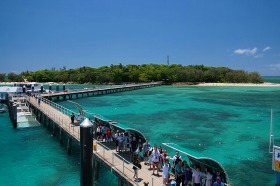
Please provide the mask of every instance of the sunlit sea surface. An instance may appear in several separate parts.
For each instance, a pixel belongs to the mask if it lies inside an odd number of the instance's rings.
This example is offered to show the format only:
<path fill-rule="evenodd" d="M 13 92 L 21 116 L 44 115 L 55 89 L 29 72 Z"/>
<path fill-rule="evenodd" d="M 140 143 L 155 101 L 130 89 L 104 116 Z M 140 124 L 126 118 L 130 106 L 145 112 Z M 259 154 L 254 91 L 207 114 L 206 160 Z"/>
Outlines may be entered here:
<path fill-rule="evenodd" d="M 203 157 L 207 156 L 218 160 L 225 168 L 229 175 L 230 181 L 236 185 L 257 186 L 269 186 L 276 183 L 276 174 L 272 169 L 272 155 L 268 153 L 269 149 L 269 130 L 271 109 L 273 109 L 273 127 L 275 138 L 275 145 L 280 145 L 279 135 L 280 129 L 280 87 L 189 87 L 162 86 L 158 87 L 101 96 L 90 97 L 72 100 L 82 105 L 84 109 L 91 113 L 97 113 L 141 131 L 149 139 L 152 144 L 162 145 L 163 142 L 175 143 L 198 153 Z M 67 156 L 65 145 L 60 145 L 57 139 L 43 126 L 13 129 L 7 113 L 0 114 L 0 150 L 0 184 L 9 185 L 80 185 L 80 157 L 78 144 L 74 144 L 73 155 Z M 118 185 L 117 180 L 108 169 L 102 168 L 100 175 L 99 185 Z M 58 103 L 70 109 L 77 110 L 74 105 L 66 101 L 61 101 Z M 280 83 L 280 77 L 265 77 L 266 82 Z M 92 85 L 66 85 L 69 89 L 91 87 Z"/>

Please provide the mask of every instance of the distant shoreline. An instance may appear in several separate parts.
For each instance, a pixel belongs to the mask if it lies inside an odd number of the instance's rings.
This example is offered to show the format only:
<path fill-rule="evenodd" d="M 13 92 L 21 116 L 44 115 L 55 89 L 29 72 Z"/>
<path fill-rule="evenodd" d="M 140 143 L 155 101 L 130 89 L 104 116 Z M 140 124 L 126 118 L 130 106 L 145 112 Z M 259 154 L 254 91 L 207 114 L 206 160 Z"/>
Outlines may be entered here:
<path fill-rule="evenodd" d="M 179 82 L 175 83 L 172 83 L 171 86 L 212 86 L 229 86 L 233 87 L 234 86 L 239 87 L 237 86 L 248 87 L 280 87 L 280 84 L 276 83 L 272 83 L 268 82 L 261 83 L 255 84 L 257 83 L 202 83 L 184 82 Z M 59 82 L 59 83 L 54 82 L 50 83 L 53 85 L 60 84 L 64 84 L 68 85 L 73 84 L 78 84 L 80 83 L 69 82 L 63 83 Z M 12 85 L 17 82 L 0 82 L 0 85 Z M 48 83 L 44 82 L 46 83 L 41 83 L 44 84 L 50 84 L 47 82 Z M 85 83 L 88 84 L 90 83 Z"/>
<path fill-rule="evenodd" d="M 275 83 L 271 83 L 267 82 L 257 84 L 251 83 L 202 83 L 192 84 L 185 82 L 182 82 L 178 83 L 174 83 L 171 85 L 176 86 L 234 86 L 251 87 L 280 87 L 280 84 Z"/>

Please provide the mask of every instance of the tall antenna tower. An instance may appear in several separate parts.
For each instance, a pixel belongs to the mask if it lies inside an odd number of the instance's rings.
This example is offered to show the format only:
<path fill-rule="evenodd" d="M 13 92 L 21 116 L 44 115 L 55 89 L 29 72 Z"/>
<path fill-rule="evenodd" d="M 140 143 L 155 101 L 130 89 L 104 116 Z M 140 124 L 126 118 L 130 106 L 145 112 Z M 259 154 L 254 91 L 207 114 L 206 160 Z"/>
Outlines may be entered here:
<path fill-rule="evenodd" d="M 167 56 L 167 65 L 169 65 L 169 56 Z"/>

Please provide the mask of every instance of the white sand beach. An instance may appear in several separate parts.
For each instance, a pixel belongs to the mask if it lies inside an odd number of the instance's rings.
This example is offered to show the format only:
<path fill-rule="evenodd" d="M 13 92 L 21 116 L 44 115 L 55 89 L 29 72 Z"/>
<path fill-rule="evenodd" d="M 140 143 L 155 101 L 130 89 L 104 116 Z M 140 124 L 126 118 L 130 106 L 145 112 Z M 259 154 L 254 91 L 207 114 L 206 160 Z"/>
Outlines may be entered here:
<path fill-rule="evenodd" d="M 174 83 L 173 86 L 244 86 L 244 87 L 248 86 L 265 87 L 280 87 L 280 84 L 266 82 L 258 84 L 250 83 L 204 83 L 192 84 L 185 82 L 186 83 L 182 82 L 181 82 L 179 83 Z"/>

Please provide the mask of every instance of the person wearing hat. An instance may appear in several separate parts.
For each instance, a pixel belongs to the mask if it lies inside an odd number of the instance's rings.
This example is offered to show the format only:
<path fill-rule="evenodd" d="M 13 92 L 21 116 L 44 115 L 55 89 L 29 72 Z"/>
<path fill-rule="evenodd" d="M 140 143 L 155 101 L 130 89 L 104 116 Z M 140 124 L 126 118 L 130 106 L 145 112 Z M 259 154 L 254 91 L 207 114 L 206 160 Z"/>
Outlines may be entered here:
<path fill-rule="evenodd" d="M 213 184 L 213 186 L 224 186 L 226 185 L 222 182 L 220 177 L 218 176 L 217 175 L 216 180 Z"/>
<path fill-rule="evenodd" d="M 224 178 L 221 174 L 220 170 L 216 170 L 216 173 L 214 174 L 212 180 L 213 178 L 213 182 L 215 182 L 217 177 L 220 177 L 221 181 L 224 182 Z"/>

